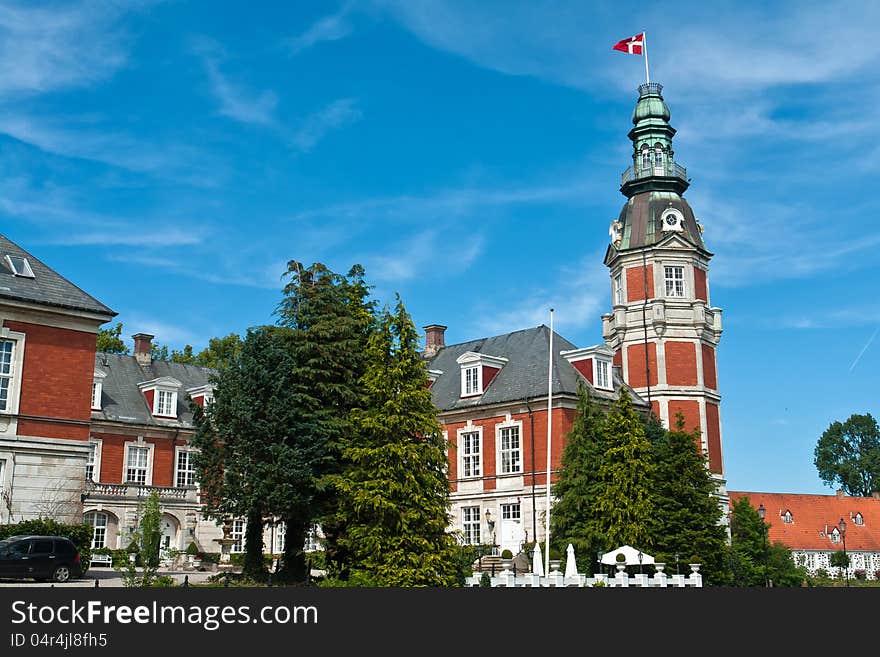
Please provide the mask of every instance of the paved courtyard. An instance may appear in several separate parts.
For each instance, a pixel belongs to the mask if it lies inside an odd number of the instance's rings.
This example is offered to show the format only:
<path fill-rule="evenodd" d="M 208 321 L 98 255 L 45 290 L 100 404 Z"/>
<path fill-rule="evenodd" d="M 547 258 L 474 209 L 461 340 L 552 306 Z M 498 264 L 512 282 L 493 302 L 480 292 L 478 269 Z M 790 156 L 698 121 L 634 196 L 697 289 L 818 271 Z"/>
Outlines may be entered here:
<path fill-rule="evenodd" d="M 90 569 L 82 578 L 65 583 L 38 582 L 31 580 L 18 580 L 0 579 L 0 587 L 48 587 L 53 586 L 57 588 L 66 587 L 95 587 L 97 581 L 99 588 L 110 587 L 123 587 L 121 574 L 108 567 L 95 567 Z M 179 585 L 183 583 L 184 579 L 188 574 L 190 583 L 198 583 L 207 581 L 210 576 L 215 574 L 211 572 L 159 570 L 158 575 L 171 575 Z"/>

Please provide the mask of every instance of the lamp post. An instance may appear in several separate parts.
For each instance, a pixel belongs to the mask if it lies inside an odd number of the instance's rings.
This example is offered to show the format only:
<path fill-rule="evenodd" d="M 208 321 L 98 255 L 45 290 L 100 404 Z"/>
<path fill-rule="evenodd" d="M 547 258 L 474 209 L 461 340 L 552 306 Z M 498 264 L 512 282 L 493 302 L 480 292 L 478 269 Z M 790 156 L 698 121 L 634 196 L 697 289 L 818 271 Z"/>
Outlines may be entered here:
<path fill-rule="evenodd" d="M 764 568 L 764 582 L 766 588 L 769 584 L 767 569 L 766 538 L 766 526 L 764 522 L 766 510 L 762 503 L 757 510 L 761 523 L 762 545 L 762 556 Z"/>
<path fill-rule="evenodd" d="M 846 549 L 845 537 L 847 524 L 845 520 L 842 517 L 839 521 L 838 526 L 839 532 L 840 532 L 843 544 L 844 564 L 844 569 L 846 586 L 848 587 L 848 570 L 849 562 Z"/>
<path fill-rule="evenodd" d="M 494 551 L 495 543 L 495 538 L 494 531 L 495 523 L 492 519 L 490 510 L 487 507 L 485 514 L 485 518 L 487 525 L 488 531 L 492 536 L 492 545 Z"/>
<path fill-rule="evenodd" d="M 676 566 L 676 575 L 680 574 L 679 571 L 679 554 L 677 551 L 674 555 L 674 558 Z"/>
<path fill-rule="evenodd" d="M 639 564 L 639 574 L 641 575 L 643 574 L 642 567 L 643 558 L 643 554 L 640 550 L 637 555 L 638 560 Z"/>
<path fill-rule="evenodd" d="M 602 571 L 602 561 L 603 553 L 600 549 L 598 552 L 597 550 L 597 573 L 601 573 Z"/>

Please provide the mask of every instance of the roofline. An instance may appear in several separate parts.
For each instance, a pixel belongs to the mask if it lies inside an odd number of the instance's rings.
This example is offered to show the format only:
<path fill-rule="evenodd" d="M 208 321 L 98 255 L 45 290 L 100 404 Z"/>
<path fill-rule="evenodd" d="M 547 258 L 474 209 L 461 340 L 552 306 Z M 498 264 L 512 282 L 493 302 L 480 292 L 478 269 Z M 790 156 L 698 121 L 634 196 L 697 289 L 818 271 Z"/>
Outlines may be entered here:
<path fill-rule="evenodd" d="M 52 312 L 51 309 L 59 308 L 70 311 L 76 311 L 77 317 L 98 321 L 103 324 L 119 314 L 108 308 L 109 314 L 86 308 L 79 306 L 60 304 L 23 299 L 17 296 L 6 294 L 0 291 L 0 300 L 7 304 L 29 310 L 36 310 L 44 312 Z M 69 316 L 72 313 L 62 313 Z M 63 314 L 56 311 L 55 314 Z"/>

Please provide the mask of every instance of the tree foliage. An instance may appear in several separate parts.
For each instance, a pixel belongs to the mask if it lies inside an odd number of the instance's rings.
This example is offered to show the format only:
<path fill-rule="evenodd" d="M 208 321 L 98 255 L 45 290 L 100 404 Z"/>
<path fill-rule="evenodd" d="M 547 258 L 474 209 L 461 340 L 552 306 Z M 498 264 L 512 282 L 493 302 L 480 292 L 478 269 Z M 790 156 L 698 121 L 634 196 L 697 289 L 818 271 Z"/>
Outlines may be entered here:
<path fill-rule="evenodd" d="M 880 429 L 876 420 L 869 414 L 853 414 L 844 422 L 834 421 L 825 431 L 819 439 L 814 451 L 814 463 L 823 482 L 830 486 L 839 485 L 848 495 L 868 497 L 874 492 L 880 490 Z"/>
<path fill-rule="evenodd" d="M 562 467 L 552 491 L 555 500 L 551 515 L 551 532 L 552 546 L 561 552 L 565 551 L 569 542 L 573 545 L 576 555 L 587 555 L 586 563 L 596 566 L 591 556 L 607 549 L 604 527 L 595 504 L 599 488 L 599 468 L 604 451 L 602 443 L 604 414 L 591 398 L 585 384 L 578 385 L 578 402 L 576 415 L 562 454 Z"/>
<path fill-rule="evenodd" d="M 602 426 L 601 440 L 604 451 L 598 471 L 599 488 L 595 497 L 596 516 L 590 523 L 593 530 L 605 537 L 605 550 L 613 549 L 625 544 L 636 546 L 643 550 L 652 548 L 652 534 L 650 530 L 655 509 L 651 488 L 653 481 L 654 466 L 651 455 L 651 446 L 646 437 L 644 428 L 640 419 L 633 408 L 631 398 L 625 389 L 621 389 L 618 399 L 612 404 Z"/>
<path fill-rule="evenodd" d="M 730 517 L 731 542 L 726 559 L 730 570 L 733 585 L 750 587 L 770 585 L 775 586 L 799 586 L 806 578 L 806 571 L 795 564 L 790 549 L 780 542 L 770 544 L 768 538 L 769 524 L 761 520 L 757 510 L 752 506 L 748 497 L 742 497 L 734 502 Z"/>
<path fill-rule="evenodd" d="M 129 350 L 121 336 L 123 328 L 122 322 L 117 322 L 114 327 L 106 328 L 99 328 L 96 340 L 96 351 L 100 352 L 116 354 L 128 354 Z"/>
<path fill-rule="evenodd" d="M 360 383 L 364 396 L 363 407 L 352 410 L 352 431 L 342 442 L 343 472 L 333 480 L 339 493 L 339 515 L 346 529 L 340 543 L 349 555 L 352 576 L 363 574 L 369 582 L 381 586 L 450 586 L 456 584 L 458 551 L 454 539 L 448 532 L 449 493 L 445 445 L 429 390 L 426 366 L 420 355 L 417 332 L 399 297 L 394 313 L 384 312 L 375 331 L 367 341 L 367 366 Z"/>
<path fill-rule="evenodd" d="M 132 536 L 129 549 L 132 554 L 137 555 L 135 559 L 126 560 L 121 569 L 123 582 L 126 587 L 149 587 L 155 583 L 159 562 L 159 554 L 161 538 L 161 511 L 158 493 L 154 489 L 149 496 L 138 505 L 138 523 Z M 137 566 L 138 560 L 142 564 L 139 572 Z"/>
<path fill-rule="evenodd" d="M 657 519 L 652 528 L 652 541 L 656 555 L 662 555 L 665 560 L 677 553 L 696 558 L 702 565 L 701 572 L 709 584 L 721 584 L 729 582 L 724 562 L 727 539 L 726 530 L 721 524 L 723 510 L 719 503 L 717 485 L 707 466 L 707 460 L 698 447 L 700 439 L 699 430 L 689 432 L 684 430 L 684 417 L 679 413 L 675 420 L 675 429 L 666 431 L 653 415 L 647 422 L 646 432 L 652 436 L 653 461 L 655 465 L 653 491 Z"/>

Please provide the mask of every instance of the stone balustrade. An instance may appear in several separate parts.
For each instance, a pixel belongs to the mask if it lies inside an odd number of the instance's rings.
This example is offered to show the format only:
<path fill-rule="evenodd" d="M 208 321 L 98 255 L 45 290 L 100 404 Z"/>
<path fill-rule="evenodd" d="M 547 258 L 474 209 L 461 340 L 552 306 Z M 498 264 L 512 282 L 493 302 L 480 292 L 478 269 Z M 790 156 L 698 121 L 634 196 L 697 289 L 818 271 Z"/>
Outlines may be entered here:
<path fill-rule="evenodd" d="M 86 500 L 136 500 L 145 499 L 150 496 L 153 491 L 157 492 L 161 501 L 176 501 L 197 503 L 197 492 L 196 488 L 173 487 L 153 486 L 137 484 L 92 483 L 87 484 L 84 494 Z"/>

